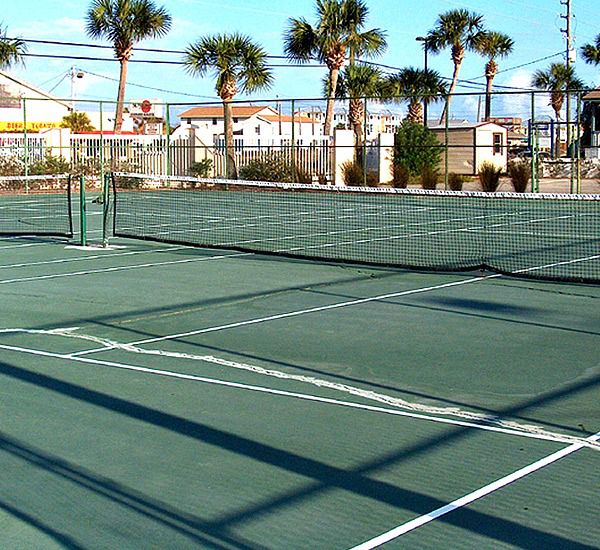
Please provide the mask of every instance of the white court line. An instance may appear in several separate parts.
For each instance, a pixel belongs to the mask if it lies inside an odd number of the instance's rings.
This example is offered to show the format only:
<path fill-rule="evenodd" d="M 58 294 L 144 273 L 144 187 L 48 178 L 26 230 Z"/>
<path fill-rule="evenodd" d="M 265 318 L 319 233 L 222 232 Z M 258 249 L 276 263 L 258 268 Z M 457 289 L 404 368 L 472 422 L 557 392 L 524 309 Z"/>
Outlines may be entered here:
<path fill-rule="evenodd" d="M 194 381 L 209 384 L 299 399 L 307 401 L 329 404 L 355 409 L 423 420 L 441 424 L 457 426 L 485 431 L 505 434 L 532 439 L 563 443 L 575 440 L 577 445 L 588 446 L 587 440 L 569 436 L 561 436 L 560 434 L 529 432 L 516 429 L 505 428 L 461 420 L 457 420 L 378 406 L 363 404 L 318 396 L 315 395 L 276 389 L 194 375 L 186 374 L 117 362 L 80 357 L 76 357 L 72 354 L 63 354 L 15 346 L 0 344 L 0 349 L 75 362 L 97 365 L 184 380 Z M 589 446 L 594 448 L 590 442 Z"/>
<path fill-rule="evenodd" d="M 129 345 L 140 345 L 170 340 L 247 326 L 277 320 L 295 317 L 308 314 L 331 310 L 399 297 L 416 294 L 478 282 L 503 277 L 503 274 L 492 274 L 484 276 L 477 277 L 431 286 L 347 301 L 288 312 L 226 324 L 153 338 L 130 342 Z M 600 258 L 600 256 L 576 259 L 523 269 L 515 273 L 524 273 L 564 265 Z M 103 347 L 79 352 L 72 355 L 81 356 L 104 351 L 111 348 Z"/>
<path fill-rule="evenodd" d="M 131 345 L 139 345 L 152 343 L 180 338 L 246 326 L 276 320 L 347 307 L 393 298 L 427 292 L 440 289 L 463 285 L 499 277 L 502 275 L 494 274 L 481 277 L 477 277 L 448 283 L 385 294 L 364 298 L 341 302 L 283 313 L 221 325 L 153 338 L 128 343 Z M 105 347 L 75 353 L 74 356 L 80 356 L 108 350 Z"/>
<path fill-rule="evenodd" d="M 397 527 L 370 540 L 351 548 L 350 550 L 370 550 L 376 548 L 449 513 L 465 506 L 514 482 L 551 464 L 585 447 L 584 442 L 573 444 L 561 450 L 547 456 L 496 481 L 458 499 L 446 505 Z M 588 442 L 594 442 L 600 440 L 600 432 L 584 440 Z"/>
<path fill-rule="evenodd" d="M 7 269 L 27 267 L 56 264 L 68 263 L 80 261 L 128 256 L 138 255 L 142 254 L 159 253 L 166 251 L 174 251 L 190 248 L 183 246 L 179 246 L 175 247 L 168 247 L 164 248 L 122 252 L 80 256 L 73 258 L 64 258 L 44 261 L 10 264 L 0 265 L 0 269 Z M 79 250 L 98 250 L 98 248 L 69 246 L 66 248 L 75 248 Z"/>
<path fill-rule="evenodd" d="M 354 396 L 401 410 L 424 414 L 430 417 L 452 417 L 468 422 L 526 433 L 546 436 L 553 440 L 558 440 L 568 444 L 581 441 L 580 437 L 560 434 L 546 430 L 536 425 L 523 424 L 493 415 L 464 410 L 457 407 L 443 407 L 420 404 L 374 391 L 311 376 L 290 373 L 208 355 L 200 355 L 157 349 L 148 349 L 78 332 L 77 326 L 59 329 L 46 330 L 38 329 L 14 328 L 0 329 L 0 335 L 25 334 L 75 339 L 94 342 L 102 345 L 107 351 L 116 350 L 139 355 L 150 355 L 168 359 L 216 364 L 222 367 L 246 371 L 291 382 L 297 382 Z M 80 356 L 80 352 L 66 354 L 68 358 Z M 600 450 L 599 444 L 596 450 Z"/>
<path fill-rule="evenodd" d="M 215 260 L 251 255 L 251 253 L 235 253 L 231 254 L 215 255 L 214 256 L 159 262 L 131 265 L 118 267 L 97 269 L 58 274 L 46 275 L 0 280 L 0 285 L 41 280 L 45 280 L 88 275 L 101 273 L 125 271 L 144 268 L 150 268 L 170 265 L 190 263 L 202 261 Z"/>

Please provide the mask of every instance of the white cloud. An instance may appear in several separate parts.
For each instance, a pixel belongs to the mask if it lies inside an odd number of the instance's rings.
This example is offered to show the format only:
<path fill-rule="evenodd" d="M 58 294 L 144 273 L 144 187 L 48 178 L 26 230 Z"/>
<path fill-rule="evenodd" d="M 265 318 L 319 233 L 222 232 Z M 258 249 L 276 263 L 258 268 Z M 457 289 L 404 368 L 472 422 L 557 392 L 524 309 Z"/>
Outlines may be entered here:
<path fill-rule="evenodd" d="M 495 103 L 497 107 L 494 112 L 494 116 L 519 117 L 525 120 L 531 119 L 532 111 L 532 93 L 529 91 L 524 91 L 521 93 L 513 93 L 499 96 Z M 522 69 L 513 73 L 508 80 L 502 82 L 503 85 L 514 89 L 515 92 L 520 89 L 527 90 L 532 90 L 531 84 L 533 75 L 531 71 Z M 549 100 L 548 94 L 535 93 L 534 115 L 536 119 L 545 118 L 553 115 L 553 110 L 548 106 Z"/>

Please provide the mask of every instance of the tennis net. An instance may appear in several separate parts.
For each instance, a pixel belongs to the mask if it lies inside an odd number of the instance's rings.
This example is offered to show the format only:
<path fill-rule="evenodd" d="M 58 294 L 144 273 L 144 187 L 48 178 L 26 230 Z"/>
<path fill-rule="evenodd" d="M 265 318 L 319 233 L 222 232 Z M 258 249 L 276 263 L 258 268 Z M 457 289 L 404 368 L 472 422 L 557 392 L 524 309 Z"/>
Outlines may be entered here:
<path fill-rule="evenodd" d="M 10 176 L 0 177 L 0 235 L 40 235 L 73 237 L 73 230 L 71 200 L 71 175 L 37 175 L 35 176 Z"/>
<path fill-rule="evenodd" d="M 541 279 L 600 283 L 600 195 L 564 195 L 430 191 L 340 187 L 126 174 L 113 174 L 113 233 L 117 236 L 207 247 L 240 250 L 330 261 L 340 261 L 445 271 L 485 269 L 501 273 Z"/>

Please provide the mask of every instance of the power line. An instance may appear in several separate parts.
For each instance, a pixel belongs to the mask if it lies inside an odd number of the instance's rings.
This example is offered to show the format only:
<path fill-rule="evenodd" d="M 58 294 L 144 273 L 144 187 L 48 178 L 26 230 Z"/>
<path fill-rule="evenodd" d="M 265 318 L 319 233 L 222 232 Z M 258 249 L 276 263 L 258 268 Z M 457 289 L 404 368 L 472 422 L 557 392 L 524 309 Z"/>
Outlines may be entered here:
<path fill-rule="evenodd" d="M 20 38 L 23 42 L 47 45 L 54 45 L 74 47 L 82 47 L 113 50 L 114 46 L 107 45 L 87 43 L 58 41 L 34 39 L 26 39 Z M 187 52 L 184 50 L 157 49 L 153 48 L 135 47 L 135 51 L 139 51 L 157 53 L 177 54 L 182 55 Z M 267 58 L 272 59 L 288 59 L 284 56 L 270 55 L 266 55 Z M 14 39 L 8 39 L 13 41 Z"/>
<path fill-rule="evenodd" d="M 172 93 L 178 95 L 186 96 L 195 98 L 208 99 L 214 100 L 217 96 L 209 96 L 197 95 L 184 92 L 177 92 L 172 90 L 168 90 L 160 88 L 152 87 L 140 84 L 133 83 L 128 81 L 127 85 L 165 93 Z M 118 79 L 95 73 L 90 71 L 84 70 L 85 73 L 97 77 L 116 82 L 118 82 Z"/>

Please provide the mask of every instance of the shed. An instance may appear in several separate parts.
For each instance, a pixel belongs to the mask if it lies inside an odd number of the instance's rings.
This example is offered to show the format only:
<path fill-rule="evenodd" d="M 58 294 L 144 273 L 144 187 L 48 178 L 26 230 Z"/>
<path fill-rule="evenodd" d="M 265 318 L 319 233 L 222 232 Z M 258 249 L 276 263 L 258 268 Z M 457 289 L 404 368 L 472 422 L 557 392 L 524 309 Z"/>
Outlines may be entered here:
<path fill-rule="evenodd" d="M 584 133 L 584 139 L 589 131 L 589 138 L 584 140 L 584 154 L 585 158 L 600 158 L 600 87 L 583 96 L 584 108 L 589 108 L 589 127 L 585 128 Z"/>
<path fill-rule="evenodd" d="M 477 175 L 482 162 L 490 162 L 502 169 L 503 173 L 507 169 L 508 153 L 508 131 L 506 127 L 490 122 L 471 123 L 467 122 L 456 122 L 450 121 L 448 125 L 448 172 L 466 175 Z M 445 133 L 446 129 L 444 125 L 429 126 L 441 143 L 446 144 Z M 445 156 L 441 158 L 441 167 L 443 172 L 445 165 Z"/>

